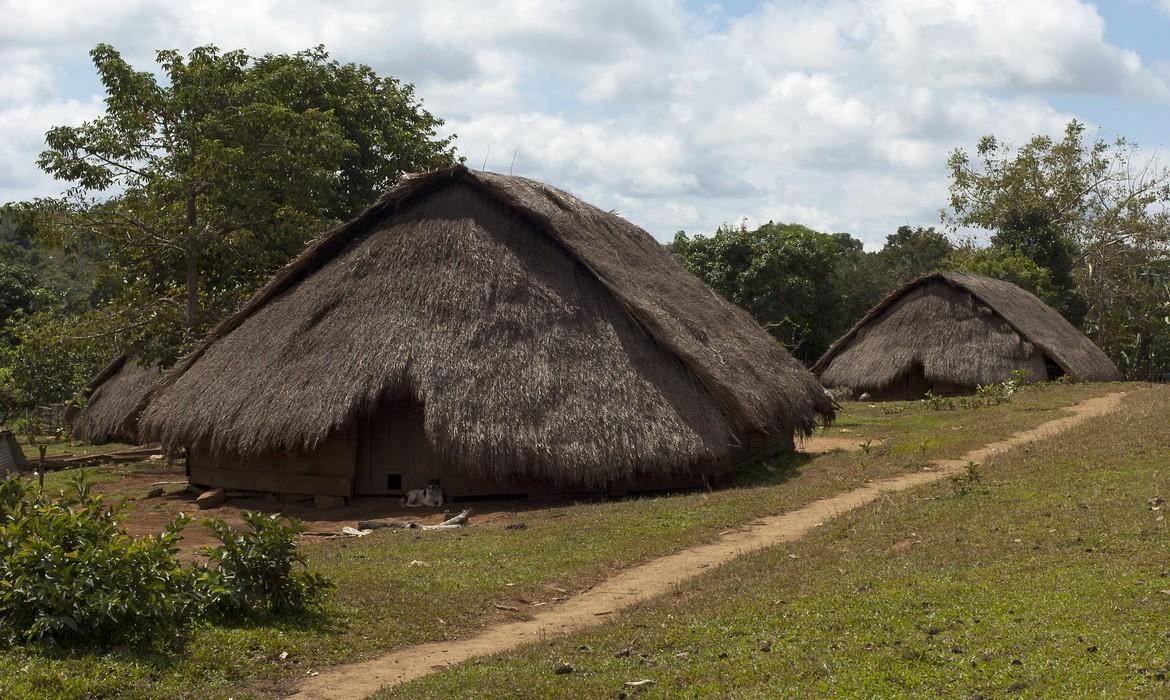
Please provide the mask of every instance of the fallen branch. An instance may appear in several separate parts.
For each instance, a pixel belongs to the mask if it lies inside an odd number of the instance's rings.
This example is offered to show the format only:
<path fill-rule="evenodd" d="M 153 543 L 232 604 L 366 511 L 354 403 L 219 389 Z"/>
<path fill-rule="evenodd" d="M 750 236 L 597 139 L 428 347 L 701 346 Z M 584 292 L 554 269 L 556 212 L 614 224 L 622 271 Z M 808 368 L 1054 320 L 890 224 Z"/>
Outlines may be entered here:
<path fill-rule="evenodd" d="M 392 520 L 381 519 L 377 520 L 359 520 L 356 525 L 358 529 L 374 529 L 397 528 L 404 529 L 409 528 L 415 524 L 402 521 Z"/>
<path fill-rule="evenodd" d="M 357 528 L 361 530 L 367 530 L 391 528 L 402 529 L 443 530 L 456 529 L 466 525 L 473 511 L 472 509 L 467 509 L 454 516 L 437 524 L 422 524 L 397 520 L 383 519 L 357 521 Z"/>
<path fill-rule="evenodd" d="M 436 525 L 430 526 L 423 526 L 424 529 L 431 528 L 439 528 L 466 525 L 472 513 L 472 509 L 466 509 L 458 514 Z"/>

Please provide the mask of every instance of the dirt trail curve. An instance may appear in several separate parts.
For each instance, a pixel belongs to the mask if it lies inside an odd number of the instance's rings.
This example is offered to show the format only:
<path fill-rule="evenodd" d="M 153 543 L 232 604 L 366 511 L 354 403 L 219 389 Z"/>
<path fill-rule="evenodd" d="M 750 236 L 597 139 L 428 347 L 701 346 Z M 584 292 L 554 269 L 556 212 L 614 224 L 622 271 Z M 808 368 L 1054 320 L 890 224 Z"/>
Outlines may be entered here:
<path fill-rule="evenodd" d="M 532 619 L 494 625 L 469 638 L 407 647 L 365 662 L 335 667 L 305 681 L 293 698 L 300 700 L 354 700 L 365 697 L 384 687 L 397 685 L 473 658 L 498 653 L 612 620 L 613 614 L 638 602 L 667 593 L 676 585 L 747 553 L 798 539 L 816 527 L 841 514 L 874 501 L 884 494 L 898 492 L 939 480 L 962 471 L 969 461 L 981 462 L 998 452 L 1053 436 L 1087 420 L 1117 410 L 1125 392 L 1117 392 L 1082 402 L 1068 408 L 1072 415 L 1056 419 L 969 452 L 958 459 L 933 461 L 933 469 L 872 482 L 852 491 L 819 500 L 797 510 L 764 518 L 745 528 L 727 534 L 712 543 L 691 548 L 633 567 L 550 609 L 539 612 Z"/>

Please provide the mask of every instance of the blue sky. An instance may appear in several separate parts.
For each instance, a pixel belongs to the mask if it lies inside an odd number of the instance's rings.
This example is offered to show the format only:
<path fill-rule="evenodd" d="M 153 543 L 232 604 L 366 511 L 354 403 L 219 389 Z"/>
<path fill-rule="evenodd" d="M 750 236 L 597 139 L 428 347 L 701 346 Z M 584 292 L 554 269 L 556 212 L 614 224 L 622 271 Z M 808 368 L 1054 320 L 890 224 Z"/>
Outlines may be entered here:
<path fill-rule="evenodd" d="M 1083 120 L 1095 123 L 1112 136 L 1122 135 L 1149 147 L 1170 146 L 1170 133 L 1165 116 L 1169 105 L 1164 101 L 1133 99 L 1112 99 L 1105 95 L 1054 96 L 1054 103 L 1060 108 L 1080 115 Z M 1170 65 L 1170 11 L 1154 2 L 1139 2 L 1135 0 L 1119 0 L 1114 2 L 1105 2 L 1095 5 L 1105 21 L 1105 38 L 1115 45 L 1135 51 L 1145 63 Z"/>
<path fill-rule="evenodd" d="M 1105 138 L 1125 135 L 1153 154 L 1170 145 L 1166 115 L 1170 84 L 1170 0 L 1123 0 L 1095 4 L 1074 0 L 820 0 L 809 2 L 679 2 L 675 0 L 514 0 L 471 4 L 454 0 L 217 0 L 189 3 L 139 0 L 39 3 L 0 0 L 0 57 L 7 69 L 0 77 L 0 201 L 50 195 L 63 188 L 35 168 L 36 157 L 48 127 L 92 118 L 101 112 L 101 94 L 86 52 L 99 42 L 112 43 L 139 67 L 150 67 L 153 50 L 213 43 L 227 50 L 290 51 L 322 43 L 339 59 L 360 62 L 413 83 L 429 109 L 446 120 L 469 164 L 507 171 L 515 153 L 515 172 L 561 186 L 606 209 L 615 209 L 665 241 L 678 229 L 702 234 L 725 222 L 797 221 L 823 230 L 849 231 L 875 248 L 900 224 L 934 225 L 946 200 L 945 156 L 990 132 L 1018 143 L 1037 133 L 1057 134 L 1071 117 L 1089 123 Z"/>

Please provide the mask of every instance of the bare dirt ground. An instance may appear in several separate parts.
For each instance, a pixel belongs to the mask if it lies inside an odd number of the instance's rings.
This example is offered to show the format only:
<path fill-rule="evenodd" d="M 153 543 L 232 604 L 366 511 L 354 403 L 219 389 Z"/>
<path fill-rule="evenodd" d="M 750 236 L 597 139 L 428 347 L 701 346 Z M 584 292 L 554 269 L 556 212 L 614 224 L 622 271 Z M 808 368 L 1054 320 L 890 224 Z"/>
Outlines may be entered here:
<path fill-rule="evenodd" d="M 201 517 L 221 518 L 234 528 L 245 527 L 241 514 L 246 511 L 278 513 L 301 520 L 306 528 L 305 539 L 317 539 L 339 534 L 343 526 L 354 526 L 360 520 L 384 518 L 414 521 L 424 525 L 437 523 L 467 507 L 474 508 L 472 527 L 510 522 L 526 512 L 563 506 L 581 499 L 567 498 L 529 502 L 512 500 L 461 502 L 448 504 L 444 509 L 402 507 L 398 498 L 377 497 L 356 499 L 343 507 L 324 510 L 315 508 L 310 500 L 290 501 L 260 497 L 231 498 L 222 506 L 205 511 L 197 510 L 194 494 L 185 490 L 186 478 L 180 465 L 167 465 L 160 461 L 115 481 L 96 485 L 93 490 L 114 497 L 130 498 L 126 524 L 129 531 L 136 535 L 160 533 L 171 519 L 182 512 L 196 517 L 196 522 L 185 531 L 181 548 L 185 556 L 197 551 L 200 546 L 216 542 L 210 532 L 198 523 Z M 810 455 L 837 451 L 858 451 L 862 442 L 852 437 L 814 436 L 798 442 L 797 449 Z M 164 495 L 152 498 L 145 497 L 151 490 L 159 487 L 164 488 Z"/>
<path fill-rule="evenodd" d="M 769 517 L 725 535 L 710 544 L 694 547 L 623 571 L 583 593 L 535 614 L 531 619 L 494 625 L 467 639 L 411 646 L 362 663 L 335 667 L 307 680 L 293 697 L 303 700 L 363 698 L 384 687 L 400 684 L 472 658 L 499 653 L 608 621 L 615 613 L 638 602 L 664 594 L 680 583 L 752 551 L 796 540 L 836 516 L 875 501 L 883 495 L 903 491 L 960 473 L 969 462 L 981 462 L 1000 452 L 1053 436 L 1087 420 L 1114 411 L 1120 406 L 1124 391 L 1084 401 L 1068 409 L 1072 415 L 1059 418 L 964 454 L 960 459 L 934 461 L 929 469 L 875 482 L 860 488 L 812 503 L 798 510 Z"/>
<path fill-rule="evenodd" d="M 130 501 L 125 524 L 132 535 L 157 534 L 178 514 L 183 513 L 196 517 L 196 522 L 186 529 L 181 546 L 182 553 L 190 554 L 203 545 L 216 542 L 210 532 L 199 523 L 200 518 L 219 518 L 236 529 L 245 527 L 241 513 L 252 511 L 283 514 L 301 520 L 306 528 L 305 539 L 315 539 L 338 535 L 344 526 L 354 526 L 360 520 L 387 518 L 430 524 L 437 523 L 467 507 L 474 508 L 473 525 L 484 525 L 510 521 L 521 513 L 550 506 L 550 502 L 488 501 L 449 504 L 443 508 L 404 508 L 397 498 L 359 498 L 340 508 L 316 509 L 309 500 L 291 502 L 262 496 L 231 498 L 222 506 L 200 511 L 195 504 L 195 494 L 185 489 L 186 480 L 181 466 L 169 466 L 161 463 L 115 481 L 94 486 L 95 491 L 113 497 L 127 497 Z M 151 498 L 145 497 L 151 490 L 160 487 L 164 489 L 164 495 Z"/>

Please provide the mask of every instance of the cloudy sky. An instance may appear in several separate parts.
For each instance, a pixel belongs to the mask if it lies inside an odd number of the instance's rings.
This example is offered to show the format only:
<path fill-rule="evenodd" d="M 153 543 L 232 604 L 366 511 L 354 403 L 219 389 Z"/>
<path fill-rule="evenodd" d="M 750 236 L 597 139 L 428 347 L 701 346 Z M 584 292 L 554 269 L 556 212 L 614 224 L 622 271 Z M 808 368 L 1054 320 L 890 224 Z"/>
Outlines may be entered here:
<path fill-rule="evenodd" d="M 0 202 L 57 193 L 61 188 L 34 165 L 47 127 L 90 119 L 102 110 L 101 91 L 87 53 L 97 42 L 111 43 L 140 68 L 150 68 L 154 50 L 207 44 L 257 53 L 292 51 L 322 43 L 341 60 L 361 62 L 414 84 L 428 109 L 445 119 L 469 165 L 542 179 L 623 215 L 665 241 L 677 230 L 708 233 L 722 222 L 796 221 L 823 230 L 852 232 L 873 247 L 901 224 L 934 225 L 947 193 L 946 154 L 990 132 L 1018 143 L 1035 133 L 1057 134 L 1075 116 L 1109 139 L 1123 134 L 1151 151 L 1170 145 L 1170 0 L 898 0 L 710 3 L 667 0 L 525 0 L 470 2 L 455 0 L 198 0 L 0 1 Z"/>

